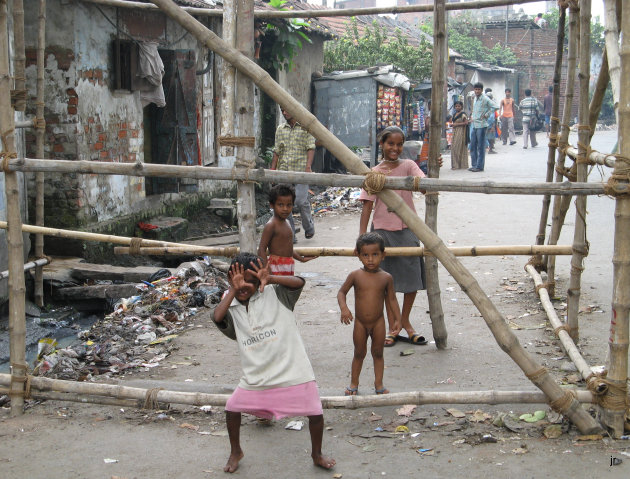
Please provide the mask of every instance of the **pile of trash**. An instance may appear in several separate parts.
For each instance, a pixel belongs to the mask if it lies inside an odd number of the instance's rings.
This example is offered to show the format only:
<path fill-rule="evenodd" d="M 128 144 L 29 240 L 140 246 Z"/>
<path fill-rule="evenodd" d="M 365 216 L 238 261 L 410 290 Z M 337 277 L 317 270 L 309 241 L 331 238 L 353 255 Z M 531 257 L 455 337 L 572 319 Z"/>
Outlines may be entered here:
<path fill-rule="evenodd" d="M 59 348 L 55 340 L 50 338 L 40 339 L 38 347 L 39 351 L 33 374 L 57 379 L 78 380 L 89 380 L 92 376 L 116 374 L 131 368 L 143 367 L 148 368 L 156 367 L 171 351 L 170 341 L 183 331 L 191 327 L 191 318 L 203 307 L 209 308 L 218 303 L 224 290 L 229 287 L 226 274 L 212 264 L 210 258 L 206 257 L 199 260 L 183 263 L 173 276 L 169 269 L 162 269 L 137 285 L 138 295 L 120 300 L 114 304 L 112 312 L 96 323 L 90 329 L 78 332 L 80 343 L 64 348 Z"/>
<path fill-rule="evenodd" d="M 314 215 L 319 216 L 328 215 L 332 213 L 349 212 L 360 212 L 362 206 L 359 197 L 361 192 L 361 188 L 345 187 L 329 187 L 324 191 L 316 195 L 312 198 L 312 207 Z"/>

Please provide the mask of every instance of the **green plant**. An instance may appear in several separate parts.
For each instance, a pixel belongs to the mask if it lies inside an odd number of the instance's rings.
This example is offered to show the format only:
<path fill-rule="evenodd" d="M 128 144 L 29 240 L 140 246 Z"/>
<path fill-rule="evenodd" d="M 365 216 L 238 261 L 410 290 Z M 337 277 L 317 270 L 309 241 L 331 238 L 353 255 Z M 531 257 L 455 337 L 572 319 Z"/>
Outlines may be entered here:
<path fill-rule="evenodd" d="M 360 34 L 356 18 L 352 17 L 345 34 L 339 40 L 326 42 L 324 52 L 324 70 L 328 72 L 339 70 L 351 70 L 374 66 L 380 64 L 393 64 L 404 71 L 407 76 L 413 79 L 421 80 L 430 76 L 432 58 L 431 47 L 428 41 L 422 38 L 417 46 L 410 45 L 407 39 L 400 30 L 396 29 L 393 36 L 388 36 L 386 29 L 375 20 L 371 25 L 366 26 L 364 33 Z"/>
<path fill-rule="evenodd" d="M 268 23 L 265 29 L 276 37 L 271 47 L 269 64 L 276 70 L 289 70 L 293 69 L 293 59 L 303 45 L 303 41 L 308 43 L 312 43 L 311 39 L 302 30 L 310 25 L 308 23 L 298 19 L 290 19 L 286 22 Z M 279 10 L 288 10 L 283 7 L 287 0 L 270 0 L 269 4 L 273 7 Z"/>
<path fill-rule="evenodd" d="M 263 150 L 262 148 L 259 152 L 259 157 L 264 160 L 264 161 L 267 166 L 271 165 L 273 158 L 273 154 L 274 152 L 272 147 L 268 147 Z"/>

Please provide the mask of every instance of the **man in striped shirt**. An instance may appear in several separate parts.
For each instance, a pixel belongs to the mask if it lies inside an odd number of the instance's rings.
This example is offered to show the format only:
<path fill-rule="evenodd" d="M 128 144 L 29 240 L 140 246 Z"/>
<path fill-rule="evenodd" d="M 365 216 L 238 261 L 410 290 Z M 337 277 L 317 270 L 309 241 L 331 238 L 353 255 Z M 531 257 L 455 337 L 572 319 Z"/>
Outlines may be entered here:
<path fill-rule="evenodd" d="M 286 110 L 280 109 L 287 122 L 279 126 L 276 131 L 273 157 L 271 166 L 272 170 L 304 172 L 312 172 L 312 165 L 315 149 L 315 140 Z M 295 191 L 296 196 L 295 203 L 301 215 L 302 227 L 307 239 L 312 238 L 315 233 L 314 222 L 312 216 L 310 200 L 308 196 L 309 184 L 295 184 Z M 297 241 L 293 216 L 289 215 L 289 221 L 293 230 L 294 244 Z"/>
<path fill-rule="evenodd" d="M 530 139 L 532 148 L 537 147 L 536 132 L 530 128 L 530 123 L 532 119 L 538 115 L 539 110 L 542 106 L 538 100 L 532 96 L 532 92 L 531 89 L 525 89 L 525 98 L 520 102 L 519 107 L 523 115 L 522 121 L 523 129 L 523 149 L 528 149 L 528 139 Z"/>

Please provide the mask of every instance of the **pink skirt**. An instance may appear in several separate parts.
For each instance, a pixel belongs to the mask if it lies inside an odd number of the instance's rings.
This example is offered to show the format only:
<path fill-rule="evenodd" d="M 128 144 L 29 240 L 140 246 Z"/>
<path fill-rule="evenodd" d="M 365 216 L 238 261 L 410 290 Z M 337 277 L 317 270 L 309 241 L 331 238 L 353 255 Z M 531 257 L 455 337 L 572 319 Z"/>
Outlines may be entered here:
<path fill-rule="evenodd" d="M 281 388 L 276 388 L 261 390 L 248 390 L 237 387 L 225 405 L 225 411 L 245 413 L 267 419 L 280 419 L 285 417 L 322 415 L 323 411 L 316 381 L 311 381 L 303 384 Z"/>

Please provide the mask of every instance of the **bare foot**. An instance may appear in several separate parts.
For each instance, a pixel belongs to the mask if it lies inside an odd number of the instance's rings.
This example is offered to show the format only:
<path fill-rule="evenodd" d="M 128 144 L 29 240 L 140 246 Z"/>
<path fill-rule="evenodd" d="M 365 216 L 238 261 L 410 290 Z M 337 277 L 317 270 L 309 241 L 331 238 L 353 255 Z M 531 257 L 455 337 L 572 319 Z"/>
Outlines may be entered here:
<path fill-rule="evenodd" d="M 224 472 L 228 472 L 231 473 L 235 472 L 238 468 L 239 462 L 244 456 L 243 452 L 240 451 L 237 453 L 232 452 L 224 468 Z"/>
<path fill-rule="evenodd" d="M 334 467 L 336 463 L 334 459 L 326 457 L 321 454 L 317 455 L 312 455 L 314 465 L 321 467 L 325 469 L 330 469 Z"/>

